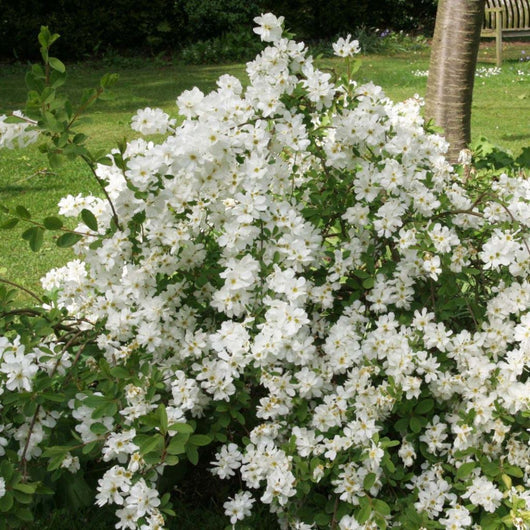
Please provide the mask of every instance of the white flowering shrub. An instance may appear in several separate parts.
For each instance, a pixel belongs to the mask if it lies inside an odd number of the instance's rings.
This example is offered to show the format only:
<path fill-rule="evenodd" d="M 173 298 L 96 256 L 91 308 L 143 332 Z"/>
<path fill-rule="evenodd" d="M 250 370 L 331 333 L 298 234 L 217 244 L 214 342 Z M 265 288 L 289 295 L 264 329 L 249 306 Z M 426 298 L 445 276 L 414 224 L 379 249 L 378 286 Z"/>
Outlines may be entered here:
<path fill-rule="evenodd" d="M 284 528 L 380 529 L 385 528 L 526 528 L 530 521 L 530 388 L 529 181 L 524 172 L 485 173 L 471 180 L 468 171 L 455 171 L 445 159 L 446 141 L 424 129 L 419 97 L 393 104 L 378 87 L 319 71 L 303 44 L 282 38 L 282 19 L 269 14 L 257 18 L 257 33 L 271 45 L 246 67 L 250 83 L 245 89 L 236 78 L 222 75 L 214 92 L 186 91 L 178 97 L 179 125 L 157 108 L 140 111 L 132 121 L 139 132 L 168 132 L 164 141 L 135 140 L 112 152 L 106 163 L 93 166 L 107 197 L 67 197 L 60 202 L 61 215 L 81 219 L 76 231 L 63 234 L 62 244 L 74 243 L 75 260 L 48 273 L 41 282 L 49 294 L 28 335 L 19 315 L 2 314 L 6 336 L 0 339 L 1 422 L 0 511 L 10 513 L 43 488 L 47 490 L 66 472 L 78 478 L 96 460 L 107 464 L 97 483 L 96 505 L 115 505 L 119 528 L 162 529 L 173 513 L 168 483 L 180 461 L 208 459 L 209 474 L 237 485 L 225 503 L 226 523 L 237 529 L 258 503 L 268 506 Z M 359 45 L 348 38 L 336 43 L 335 52 L 350 62 Z M 59 229 L 57 218 L 32 230 Z M 10 217 L 29 221 L 23 209 Z"/>

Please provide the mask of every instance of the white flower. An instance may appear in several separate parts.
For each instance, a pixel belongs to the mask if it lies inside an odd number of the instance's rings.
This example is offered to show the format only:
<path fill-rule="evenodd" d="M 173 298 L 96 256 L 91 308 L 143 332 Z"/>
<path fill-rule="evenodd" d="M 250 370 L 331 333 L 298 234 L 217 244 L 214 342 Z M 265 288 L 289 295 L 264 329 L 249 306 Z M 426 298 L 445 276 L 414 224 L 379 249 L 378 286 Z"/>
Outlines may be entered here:
<path fill-rule="evenodd" d="M 141 517 L 152 512 L 156 508 L 160 505 L 160 501 L 157 490 L 148 486 L 142 478 L 138 482 L 133 485 L 130 489 L 129 495 L 126 500 L 126 505 L 131 508 L 135 508 L 137 517 Z"/>
<path fill-rule="evenodd" d="M 235 525 L 237 521 L 241 520 L 250 515 L 252 506 L 255 501 L 249 491 L 247 491 L 236 493 L 233 498 L 229 498 L 223 505 L 226 516 L 230 517 L 230 521 L 232 525 Z"/>
<path fill-rule="evenodd" d="M 342 530 L 361 530 L 363 527 L 357 521 L 354 516 L 346 515 L 340 519 L 339 524 L 339 529 Z"/>
<path fill-rule="evenodd" d="M 137 511 L 135 507 L 126 507 L 116 510 L 116 515 L 119 519 L 115 526 L 116 529 L 120 530 L 120 529 L 124 530 L 128 529 L 132 530 L 136 530 L 138 527 L 136 523 L 138 519 Z"/>
<path fill-rule="evenodd" d="M 277 17 L 270 12 L 254 18 L 254 20 L 259 26 L 254 28 L 253 31 L 260 36 L 262 41 L 267 42 L 276 42 L 282 37 L 282 25 L 284 21 L 284 16 Z"/>
<path fill-rule="evenodd" d="M 504 494 L 490 481 L 486 477 L 478 476 L 473 479 L 472 484 L 462 496 L 464 498 L 468 498 L 471 503 L 477 506 L 482 506 L 487 512 L 494 512 L 500 504 Z"/>
<path fill-rule="evenodd" d="M 111 433 L 106 440 L 102 452 L 104 461 L 109 461 L 112 459 L 116 459 L 122 464 L 126 462 L 129 454 L 130 455 L 140 448 L 132 441 L 136 435 L 135 429 L 131 429 L 129 430 L 125 430 L 120 433 Z"/>
<path fill-rule="evenodd" d="M 472 519 L 468 510 L 463 506 L 457 505 L 448 509 L 447 509 L 445 513 L 446 517 L 439 519 L 440 523 L 444 524 L 447 530 L 461 530 L 469 528 L 472 524 Z"/>
<path fill-rule="evenodd" d="M 192 88 L 194 89 L 184 91 L 178 98 L 176 103 L 179 109 L 179 113 L 183 116 L 187 118 L 191 118 L 197 116 L 200 110 L 201 106 L 200 105 L 204 98 L 204 95 L 202 91 L 196 87 Z"/>
<path fill-rule="evenodd" d="M 21 111 L 13 111 L 12 116 L 20 119 L 20 121 L 13 123 L 6 123 L 8 116 L 4 115 L 0 115 L 0 149 L 3 148 L 13 149 L 17 147 L 23 148 L 37 141 L 40 134 L 38 130 L 32 130 L 31 127 L 35 126 L 36 123 L 23 115 Z"/>
<path fill-rule="evenodd" d="M 2 477 L 0 477 L 0 498 L 2 498 L 6 493 L 6 483 L 4 478 Z"/>
<path fill-rule="evenodd" d="M 80 462 L 78 457 L 76 456 L 71 455 L 71 453 L 67 453 L 64 458 L 61 464 L 61 468 L 65 468 L 72 473 L 76 473 L 80 468 Z"/>
<path fill-rule="evenodd" d="M 31 391 L 33 387 L 33 379 L 38 370 L 38 365 L 34 362 L 36 359 L 36 355 L 32 353 L 25 353 L 24 346 L 15 341 L 11 349 L 4 350 L 2 358 L 3 362 L 0 366 L 0 372 L 6 374 L 7 378 L 5 384 L 7 389 L 13 391 Z"/>
<path fill-rule="evenodd" d="M 130 489 L 131 479 L 131 473 L 119 466 L 114 466 L 104 474 L 104 475 L 98 482 L 96 500 L 96 504 L 100 507 L 108 503 L 123 504 L 125 500 L 124 495 L 128 493 Z"/>
<path fill-rule="evenodd" d="M 414 447 L 411 443 L 404 439 L 398 452 L 398 454 L 402 460 L 404 465 L 408 467 L 412 466 L 417 456 Z"/>
<path fill-rule="evenodd" d="M 241 462 L 242 456 L 236 443 L 230 443 L 227 445 L 222 446 L 220 451 L 215 456 L 216 460 L 210 463 L 214 466 L 211 469 L 211 473 L 218 476 L 223 479 L 235 475 L 235 470 L 241 466 Z"/>
<path fill-rule="evenodd" d="M 152 109 L 148 107 L 137 111 L 137 112 L 133 117 L 131 123 L 131 128 L 145 135 L 154 134 L 161 134 L 166 133 L 171 123 L 168 115 L 159 108 Z"/>
<path fill-rule="evenodd" d="M 352 57 L 360 52 L 359 42 L 356 40 L 351 41 L 351 36 L 349 33 L 346 38 L 340 38 L 332 45 L 335 55 L 339 57 Z"/>
<path fill-rule="evenodd" d="M 437 254 L 433 256 L 429 256 L 424 259 L 423 264 L 423 268 L 427 273 L 430 278 L 437 281 L 439 275 L 442 271 L 440 258 Z"/>

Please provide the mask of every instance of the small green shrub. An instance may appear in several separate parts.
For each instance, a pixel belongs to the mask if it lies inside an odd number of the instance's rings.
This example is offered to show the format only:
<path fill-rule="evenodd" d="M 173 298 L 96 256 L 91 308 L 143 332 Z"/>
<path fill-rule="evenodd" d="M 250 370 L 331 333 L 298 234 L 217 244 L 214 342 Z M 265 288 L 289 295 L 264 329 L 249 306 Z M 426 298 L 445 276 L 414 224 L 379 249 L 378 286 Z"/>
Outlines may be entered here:
<path fill-rule="evenodd" d="M 206 40 L 200 40 L 184 47 L 180 53 L 180 57 L 183 62 L 187 64 L 212 64 L 241 61 L 245 61 L 249 60 L 262 50 L 264 46 L 257 42 L 251 31 L 241 30 L 226 33 L 221 36 Z"/>

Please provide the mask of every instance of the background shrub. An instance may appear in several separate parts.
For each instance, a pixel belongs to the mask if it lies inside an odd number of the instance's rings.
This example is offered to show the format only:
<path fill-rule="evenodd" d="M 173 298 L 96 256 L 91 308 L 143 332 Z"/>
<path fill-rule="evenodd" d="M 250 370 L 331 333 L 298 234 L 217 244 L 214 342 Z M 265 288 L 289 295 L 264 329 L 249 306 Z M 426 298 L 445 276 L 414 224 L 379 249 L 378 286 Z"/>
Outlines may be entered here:
<path fill-rule="evenodd" d="M 255 49 L 245 56 L 236 51 L 240 45 L 244 28 L 251 27 L 253 18 L 261 12 L 270 11 L 283 15 L 289 22 L 289 28 L 302 40 L 330 39 L 341 33 L 353 33 L 360 27 L 412 31 L 430 31 L 434 22 L 436 0 L 422 0 L 413 3 L 402 0 L 330 0 L 324 3 L 317 0 L 118 0 L 110 3 L 105 0 L 82 1 L 62 0 L 47 3 L 36 0 L 0 0 L 0 58 L 25 60 L 38 58 L 38 48 L 35 38 L 42 24 L 63 35 L 57 45 L 57 54 L 66 59 L 76 60 L 107 52 L 108 48 L 123 53 L 155 54 L 164 51 L 174 52 L 198 42 L 198 49 L 187 50 L 186 55 L 194 57 L 192 62 L 236 60 L 243 59 L 253 55 Z M 249 44 L 244 36 L 243 45 Z"/>

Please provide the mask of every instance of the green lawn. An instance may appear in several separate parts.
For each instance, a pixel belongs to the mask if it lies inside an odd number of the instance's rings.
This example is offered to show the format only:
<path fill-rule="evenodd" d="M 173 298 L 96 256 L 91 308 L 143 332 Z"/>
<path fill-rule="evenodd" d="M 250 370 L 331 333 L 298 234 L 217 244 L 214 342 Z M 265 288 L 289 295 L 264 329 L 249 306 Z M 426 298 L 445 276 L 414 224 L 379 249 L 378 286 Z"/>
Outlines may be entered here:
<path fill-rule="evenodd" d="M 146 106 L 159 107 L 175 115 L 175 99 L 183 90 L 198 86 L 205 92 L 214 88 L 216 79 L 226 72 L 245 79 L 244 65 L 199 66 L 167 65 L 146 61 L 133 68 L 126 66 L 111 69 L 120 74 L 120 80 L 115 88 L 115 100 L 99 103 L 90 109 L 91 123 L 84 128 L 91 139 L 90 147 L 108 150 L 120 139 L 133 137 L 127 123 L 136 110 Z M 530 62 L 523 63 L 518 61 L 524 46 L 511 44 L 506 46 L 505 55 L 506 61 L 499 76 L 477 79 L 474 98 L 472 127 L 474 138 L 484 135 L 494 143 L 517 154 L 530 142 L 528 120 L 521 117 L 530 115 Z M 24 204 L 37 219 L 55 213 L 58 200 L 68 194 L 99 192 L 84 165 L 77 163 L 68 165 L 55 172 L 48 171 L 46 158 L 33 146 L 24 150 L 0 150 L 0 203 L 9 206 Z M 426 78 L 413 75 L 414 71 L 428 69 L 428 51 L 405 54 L 363 56 L 361 68 L 357 75 L 359 82 L 373 81 L 381 85 L 393 100 L 403 100 L 415 94 L 425 95 Z M 39 254 L 32 254 L 26 243 L 20 239 L 21 230 L 2 231 L 0 238 L 0 276 L 39 291 L 39 278 L 49 269 L 65 262 L 71 255 L 70 250 L 59 250 L 48 237 Z M 23 88 L 25 67 L 0 67 L 0 114 L 23 107 L 25 99 Z M 68 76 L 67 89 L 74 101 L 79 97 L 83 88 L 97 85 L 99 79 L 108 69 L 96 64 L 67 65 Z M 494 67 L 493 43 L 480 49 L 480 67 Z M 339 60 L 326 59 L 322 61 L 322 67 L 340 69 L 342 64 Z M 524 71 L 526 76 L 516 74 L 518 70 Z"/>

